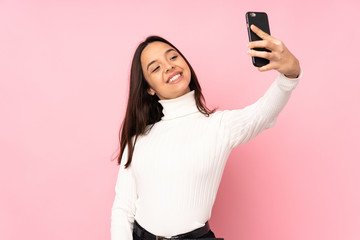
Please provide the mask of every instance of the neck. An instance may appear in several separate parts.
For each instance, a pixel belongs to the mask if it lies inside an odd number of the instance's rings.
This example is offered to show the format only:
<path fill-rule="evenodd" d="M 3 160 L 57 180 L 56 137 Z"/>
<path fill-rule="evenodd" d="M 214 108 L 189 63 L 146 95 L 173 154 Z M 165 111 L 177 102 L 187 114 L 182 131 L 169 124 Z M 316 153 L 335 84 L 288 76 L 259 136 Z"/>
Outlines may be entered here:
<path fill-rule="evenodd" d="M 179 97 L 172 99 L 162 100 L 158 100 L 158 102 L 162 105 L 163 109 L 163 115 L 162 120 L 168 120 L 183 117 L 196 112 L 199 112 L 196 105 L 195 96 L 195 91 L 193 90 Z"/>

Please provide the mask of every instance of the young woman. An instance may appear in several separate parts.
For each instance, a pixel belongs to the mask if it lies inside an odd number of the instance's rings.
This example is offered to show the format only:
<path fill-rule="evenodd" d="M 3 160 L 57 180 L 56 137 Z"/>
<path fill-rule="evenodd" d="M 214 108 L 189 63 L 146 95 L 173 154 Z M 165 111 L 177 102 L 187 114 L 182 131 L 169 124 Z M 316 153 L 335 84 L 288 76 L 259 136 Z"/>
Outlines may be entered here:
<path fill-rule="evenodd" d="M 249 43 L 249 48 L 267 48 L 272 52 L 249 51 L 249 55 L 269 59 L 271 63 L 258 69 L 264 71 L 275 69 L 280 73 L 264 95 L 255 103 L 242 109 L 219 111 L 210 110 L 206 107 L 199 83 L 193 69 L 187 60 L 177 48 L 163 38 L 152 36 L 140 44 L 135 52 L 131 68 L 129 97 L 126 113 L 120 133 L 120 153 L 117 160 L 120 166 L 115 189 L 116 193 L 111 216 L 111 240 L 192 239 L 216 239 L 208 223 L 226 162 L 232 149 L 252 139 L 262 131 L 273 126 L 278 115 L 285 105 L 302 74 L 299 62 L 290 52 L 281 41 L 252 26 L 252 30 L 264 40 Z"/>

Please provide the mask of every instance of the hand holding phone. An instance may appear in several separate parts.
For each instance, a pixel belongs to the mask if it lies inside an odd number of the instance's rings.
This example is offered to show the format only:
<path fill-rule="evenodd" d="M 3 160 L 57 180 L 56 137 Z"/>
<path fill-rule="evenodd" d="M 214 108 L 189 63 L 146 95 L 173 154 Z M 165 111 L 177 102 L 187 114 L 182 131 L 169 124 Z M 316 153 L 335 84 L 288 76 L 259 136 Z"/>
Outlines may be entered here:
<path fill-rule="evenodd" d="M 270 35 L 270 31 L 266 13 L 253 12 L 249 12 L 246 14 L 249 39 L 250 41 L 248 45 L 250 49 L 249 54 L 252 58 L 254 66 L 258 67 L 258 71 L 266 71 L 274 69 L 283 74 L 287 77 L 291 78 L 295 78 L 299 77 L 301 71 L 300 64 L 297 58 L 290 52 L 282 41 Z"/>
<path fill-rule="evenodd" d="M 269 26 L 268 17 L 266 13 L 264 12 L 247 12 L 246 15 L 246 19 L 248 32 L 249 40 L 249 42 L 262 40 L 258 35 L 251 30 L 250 26 L 253 24 L 259 28 L 263 31 L 270 35 L 270 30 Z M 269 63 L 269 60 L 264 58 L 256 57 L 252 57 L 252 61 L 254 66 L 259 67 L 263 66 Z M 265 48 L 254 48 L 254 50 L 271 52 L 271 51 Z"/>

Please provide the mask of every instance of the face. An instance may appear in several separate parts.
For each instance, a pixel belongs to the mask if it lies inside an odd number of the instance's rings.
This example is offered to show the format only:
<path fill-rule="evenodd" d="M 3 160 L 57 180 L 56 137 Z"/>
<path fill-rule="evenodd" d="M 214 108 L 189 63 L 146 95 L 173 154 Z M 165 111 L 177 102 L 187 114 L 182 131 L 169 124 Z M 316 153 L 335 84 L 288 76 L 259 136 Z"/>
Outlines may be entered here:
<path fill-rule="evenodd" d="M 141 63 L 144 76 L 150 87 L 147 92 L 152 95 L 156 94 L 161 100 L 175 98 L 183 95 L 186 93 L 190 92 L 189 84 L 191 79 L 191 74 L 190 69 L 183 57 L 173 48 L 169 44 L 157 41 L 149 44 L 145 47 L 141 55 Z"/>

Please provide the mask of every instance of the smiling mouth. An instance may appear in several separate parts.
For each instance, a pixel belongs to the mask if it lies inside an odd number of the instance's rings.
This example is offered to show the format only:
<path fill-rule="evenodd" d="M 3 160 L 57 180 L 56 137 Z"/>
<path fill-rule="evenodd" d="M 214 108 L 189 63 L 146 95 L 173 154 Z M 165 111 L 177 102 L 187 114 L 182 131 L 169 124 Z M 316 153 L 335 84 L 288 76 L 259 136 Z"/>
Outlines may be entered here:
<path fill-rule="evenodd" d="M 182 72 L 174 76 L 170 79 L 166 82 L 169 83 L 169 84 L 176 80 L 180 77 L 182 76 Z"/>

